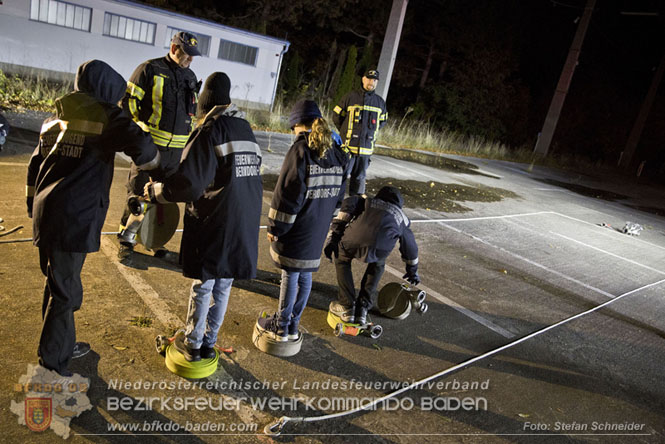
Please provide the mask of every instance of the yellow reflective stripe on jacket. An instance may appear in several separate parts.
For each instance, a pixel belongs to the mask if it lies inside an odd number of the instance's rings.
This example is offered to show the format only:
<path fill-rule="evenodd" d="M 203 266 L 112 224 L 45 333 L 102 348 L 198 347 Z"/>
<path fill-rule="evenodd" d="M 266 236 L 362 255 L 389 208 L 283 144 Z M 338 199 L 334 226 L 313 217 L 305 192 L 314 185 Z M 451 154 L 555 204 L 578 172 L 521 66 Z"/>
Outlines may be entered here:
<path fill-rule="evenodd" d="M 371 155 L 373 154 L 374 142 L 372 142 L 372 147 L 366 148 L 367 147 L 347 146 L 347 147 L 350 153 L 356 155 Z"/>
<path fill-rule="evenodd" d="M 129 110 L 133 120 L 139 125 L 143 123 L 139 120 L 138 105 L 137 106 L 138 100 L 134 97 L 130 97 L 127 102 L 128 104 Z M 147 133 L 147 128 L 143 128 Z"/>
<path fill-rule="evenodd" d="M 34 197 L 35 193 L 35 186 L 26 185 L 26 197 Z"/>
<path fill-rule="evenodd" d="M 148 120 L 148 124 L 155 126 L 158 126 L 161 119 L 162 113 L 162 106 L 164 83 L 164 77 L 160 76 L 154 76 L 153 80 L 152 101 L 152 114 Z"/>
<path fill-rule="evenodd" d="M 143 99 L 145 95 L 145 93 L 143 89 L 137 85 L 131 82 L 127 82 L 127 88 L 126 90 L 129 95 L 133 97 L 136 97 L 139 101 Z"/>
<path fill-rule="evenodd" d="M 142 124 L 147 128 L 151 135 L 154 143 L 159 146 L 175 148 L 184 148 L 188 139 L 188 135 L 174 135 L 170 133 L 151 127 Z"/>

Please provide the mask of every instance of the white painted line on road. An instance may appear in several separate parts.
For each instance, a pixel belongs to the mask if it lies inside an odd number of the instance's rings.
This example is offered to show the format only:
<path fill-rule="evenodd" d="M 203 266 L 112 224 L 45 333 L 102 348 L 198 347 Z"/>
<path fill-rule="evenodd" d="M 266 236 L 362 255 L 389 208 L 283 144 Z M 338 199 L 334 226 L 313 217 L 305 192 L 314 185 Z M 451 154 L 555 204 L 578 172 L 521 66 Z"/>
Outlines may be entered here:
<path fill-rule="evenodd" d="M 137 273 L 119 262 L 117 255 L 118 251 L 112 241 L 108 238 L 102 238 L 100 250 L 117 269 L 139 296 L 165 327 L 177 327 L 184 324 L 177 316 L 170 312 L 167 304 L 153 288 Z"/>
<path fill-rule="evenodd" d="M 599 248 L 569 237 L 562 234 L 551 231 L 548 232 L 552 234 L 563 238 L 586 247 L 619 259 L 655 272 L 662 275 L 665 275 L 665 272 L 632 260 Z"/>
<path fill-rule="evenodd" d="M 515 334 L 499 326 L 491 321 L 464 307 L 451 299 L 444 296 L 421 283 L 418 288 L 426 291 L 427 295 L 432 297 L 447 305 L 477 322 L 492 330 L 506 338 L 511 338 L 515 337 Z M 396 269 L 388 265 L 385 266 L 386 271 L 399 278 L 401 278 L 403 274 Z"/>
<path fill-rule="evenodd" d="M 519 217 L 538 215 L 547 214 L 557 214 L 551 211 L 540 211 L 542 212 L 524 213 L 495 216 L 478 217 L 470 218 L 444 219 L 429 219 L 411 220 L 412 223 L 429 223 L 436 222 L 434 223 L 451 222 L 458 222 L 475 221 L 482 220 L 501 219 Z M 425 216 L 421 213 L 415 212 L 417 214 L 421 216 Z"/>
<path fill-rule="evenodd" d="M 502 252 L 512 256 L 520 260 L 528 263 L 536 267 L 544 270 L 550 273 L 588 289 L 603 295 L 609 298 L 614 298 L 614 295 L 598 288 L 585 283 L 567 275 L 566 275 L 518 254 L 512 252 L 481 238 L 448 225 L 441 223 L 441 225 L 461 234 L 468 236 L 477 241 L 494 248 Z"/>
<path fill-rule="evenodd" d="M 621 235 L 622 237 L 626 236 L 625 234 L 620 232 L 613 229 L 609 230 L 606 228 L 599 225 L 570 216 L 556 212 L 551 212 L 553 214 L 588 225 L 594 226 L 598 228 L 602 228 L 605 233 L 609 233 L 617 235 Z M 665 247 L 651 243 L 635 237 L 630 235 L 630 239 L 634 241 L 648 245 L 657 248 L 665 250 Z M 611 215 L 607 217 L 612 217 Z"/>

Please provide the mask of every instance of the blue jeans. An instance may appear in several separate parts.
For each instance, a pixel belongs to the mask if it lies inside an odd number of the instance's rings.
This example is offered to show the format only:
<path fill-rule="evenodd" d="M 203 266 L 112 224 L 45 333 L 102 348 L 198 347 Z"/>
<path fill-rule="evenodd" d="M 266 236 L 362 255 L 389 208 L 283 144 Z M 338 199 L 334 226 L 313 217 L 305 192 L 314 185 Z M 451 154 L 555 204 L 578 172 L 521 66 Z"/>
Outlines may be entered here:
<path fill-rule="evenodd" d="M 282 274 L 280 290 L 278 321 L 278 325 L 290 334 L 296 334 L 301 316 L 306 306 L 311 291 L 312 283 L 312 272 L 289 272 L 282 269 Z"/>
<path fill-rule="evenodd" d="M 217 340 L 218 332 L 223 322 L 233 281 L 232 277 L 222 279 L 212 279 L 204 281 L 195 279 L 192 284 L 186 323 L 186 345 L 197 350 L 200 346 L 213 347 Z M 211 294 L 214 301 L 211 306 Z"/>

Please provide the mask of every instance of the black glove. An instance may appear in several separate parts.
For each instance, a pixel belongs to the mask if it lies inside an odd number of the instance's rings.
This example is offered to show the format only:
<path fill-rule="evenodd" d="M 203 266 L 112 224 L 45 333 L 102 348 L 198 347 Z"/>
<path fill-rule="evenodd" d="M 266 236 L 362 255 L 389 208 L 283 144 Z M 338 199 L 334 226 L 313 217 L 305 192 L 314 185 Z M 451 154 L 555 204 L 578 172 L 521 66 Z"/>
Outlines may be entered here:
<path fill-rule="evenodd" d="M 406 272 L 403 277 L 403 279 L 407 280 L 411 285 L 416 286 L 421 282 L 420 278 L 417 272 L 418 265 L 407 265 L 406 268 Z"/>
<path fill-rule="evenodd" d="M 34 198 L 32 197 L 27 197 L 26 200 L 28 217 L 31 218 L 32 218 L 32 214 L 33 202 Z"/>
<path fill-rule="evenodd" d="M 332 234 L 327 240 L 324 249 L 324 253 L 325 257 L 329 259 L 332 263 L 332 259 L 333 253 L 336 259 L 338 257 L 339 249 L 338 245 L 340 239 L 338 235 Z"/>

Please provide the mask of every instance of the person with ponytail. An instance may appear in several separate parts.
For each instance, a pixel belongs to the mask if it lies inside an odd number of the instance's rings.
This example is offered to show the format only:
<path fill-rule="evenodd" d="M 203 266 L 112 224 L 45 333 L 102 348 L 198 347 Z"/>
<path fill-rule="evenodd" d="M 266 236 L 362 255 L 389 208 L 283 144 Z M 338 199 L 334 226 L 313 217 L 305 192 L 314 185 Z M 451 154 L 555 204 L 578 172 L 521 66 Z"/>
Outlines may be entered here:
<path fill-rule="evenodd" d="M 270 243 L 270 254 L 273 261 L 282 271 L 278 310 L 273 316 L 261 317 L 257 322 L 258 328 L 277 341 L 299 340 L 299 323 L 310 294 L 312 283 L 312 273 L 319 268 L 323 244 L 335 210 L 343 198 L 345 189 L 345 172 L 349 157 L 340 149 L 339 142 L 333 141 L 333 134 L 315 102 L 310 100 L 300 100 L 293 108 L 289 118 L 290 125 L 295 134 L 295 140 L 286 155 L 274 192 L 268 216 L 267 236 Z"/>

